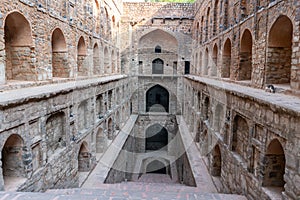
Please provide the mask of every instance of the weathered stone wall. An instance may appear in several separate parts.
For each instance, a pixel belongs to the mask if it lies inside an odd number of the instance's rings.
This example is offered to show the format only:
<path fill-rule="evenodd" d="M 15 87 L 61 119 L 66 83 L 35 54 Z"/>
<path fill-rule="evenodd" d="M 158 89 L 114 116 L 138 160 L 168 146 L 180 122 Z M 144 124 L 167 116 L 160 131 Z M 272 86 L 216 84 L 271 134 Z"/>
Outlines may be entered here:
<path fill-rule="evenodd" d="M 299 172 L 298 168 L 299 158 L 298 156 L 299 152 L 298 144 L 300 140 L 297 130 L 299 127 L 299 111 L 289 106 L 290 104 L 279 101 L 275 101 L 272 96 L 256 95 L 251 91 L 247 92 L 247 87 L 239 88 L 240 86 L 219 81 L 212 81 L 211 79 L 199 78 L 199 81 L 195 78 L 186 78 L 184 81 L 184 116 L 189 125 L 190 130 L 194 136 L 202 155 L 208 156 L 210 170 L 213 173 L 218 165 L 214 159 L 217 155 L 214 149 L 219 145 L 221 164 L 221 172 L 218 176 L 222 183 L 223 187 L 222 191 L 232 193 L 244 194 L 250 199 L 257 199 L 258 196 L 264 199 L 273 199 L 272 195 L 267 194 L 268 187 L 275 186 L 280 186 L 283 191 L 282 193 L 283 199 L 297 199 L 299 196 L 299 190 L 297 186 L 299 181 Z M 276 140 L 283 150 L 276 156 L 269 154 L 270 144 Z M 224 114 L 219 116 L 216 110 L 219 104 L 223 107 Z M 221 116 L 221 121 L 220 130 L 216 129 L 214 120 L 219 120 Z M 281 98 L 285 99 L 291 97 L 282 94 Z M 207 103 L 207 98 L 209 98 L 209 103 Z"/>
<path fill-rule="evenodd" d="M 95 163 L 96 159 L 96 153 L 104 152 L 109 142 L 108 136 L 108 120 L 114 121 L 110 128 L 113 135 L 115 134 L 117 127 L 122 127 L 129 115 L 129 100 L 132 95 L 124 89 L 132 87 L 130 79 L 116 78 L 106 82 L 94 80 L 93 84 L 82 82 L 81 86 L 74 85 L 68 89 L 61 89 L 61 87 L 66 88 L 65 82 L 51 92 L 51 86 L 44 91 L 38 90 L 34 97 L 23 98 L 24 92 L 10 100 L 5 100 L 5 96 L 1 97 L 0 114 L 0 144 L 3 153 L 7 149 L 3 147 L 9 137 L 14 134 L 21 138 L 24 142 L 20 147 L 23 153 L 21 158 L 24 180 L 23 184 L 18 186 L 18 190 L 23 191 L 43 191 L 49 188 L 64 188 L 78 186 L 78 171 L 82 171 L 91 170 Z M 101 117 L 97 116 L 96 105 L 96 100 L 98 95 L 102 95 L 102 105 L 106 107 L 102 112 Z M 8 173 L 5 166 L 1 171 L 0 185 L 2 189 L 9 183 L 2 179 L 4 175 L 9 178 L 12 173 Z M 8 165 L 13 166 L 10 161 L 13 157 L 9 154 L 3 154 L 6 159 L 2 161 L 2 166 Z M 108 98 L 109 92 L 114 96 L 121 96 L 124 98 Z M 79 151 L 83 142 L 85 145 L 85 151 Z M 11 91 L 7 91 L 5 95 L 10 95 Z M 16 163 L 19 160 L 14 159 Z"/>
<path fill-rule="evenodd" d="M 266 72 L 266 83 L 280 84 L 283 83 L 289 83 L 290 78 L 291 64 L 291 56 L 292 54 L 291 49 L 287 48 L 277 47 L 268 47 L 268 54 Z"/>
<path fill-rule="evenodd" d="M 161 45 L 163 51 L 166 50 L 173 53 L 172 55 L 176 55 L 178 59 L 172 60 L 176 57 L 168 58 L 166 62 L 172 68 L 174 61 L 177 61 L 177 74 L 184 74 L 184 61 L 191 61 L 191 47 L 190 49 L 191 41 L 191 27 L 194 10 L 193 4 L 163 3 L 124 3 L 123 7 L 124 11 L 122 17 L 122 34 L 123 40 L 121 50 L 122 48 L 122 62 L 126 71 L 130 72 L 132 74 L 138 74 L 139 70 L 139 61 L 142 61 L 144 66 L 151 64 L 147 61 L 143 60 L 143 54 L 140 59 L 140 53 L 143 52 L 143 48 L 147 46 L 146 49 L 151 47 L 152 51 L 148 51 L 149 54 L 155 55 L 154 51 L 155 45 Z M 165 34 L 161 34 L 163 39 L 165 35 L 169 35 L 169 38 L 175 38 L 177 44 L 169 45 L 171 40 L 169 39 L 160 44 L 157 42 L 162 40 L 158 37 L 154 37 L 146 43 L 143 43 L 143 37 L 159 31 Z M 160 58 L 160 55 L 156 55 L 157 58 Z"/>
<path fill-rule="evenodd" d="M 29 0 L 27 1 L 19 0 L 17 1 L 5 1 L 0 9 L 2 16 L 1 20 L 2 28 L 2 36 L 6 35 L 0 44 L 1 47 L 0 58 L 0 84 L 5 84 L 7 80 L 38 81 L 50 80 L 54 77 L 72 78 L 77 77 L 78 73 L 77 60 L 80 56 L 77 50 L 78 41 L 82 36 L 84 39 L 84 44 L 87 51 L 85 61 L 89 66 L 81 76 L 103 75 L 104 71 L 103 60 L 110 59 L 115 59 L 117 68 L 120 69 L 120 61 L 116 58 L 120 57 L 120 53 L 119 49 L 120 43 L 120 18 L 122 10 L 122 4 L 117 4 L 113 1 L 91 1 L 84 5 L 84 1 L 79 2 L 69 1 L 53 1 L 49 2 L 43 1 L 38 2 Z M 93 50 L 96 44 L 100 50 L 95 52 L 101 61 L 101 65 L 97 64 L 93 65 Z M 62 36 L 58 38 L 53 36 L 54 29 L 61 30 Z M 114 56 L 104 57 L 102 53 L 106 47 L 110 56 L 114 51 Z M 100 73 L 94 73 L 93 67 L 98 65 Z M 112 70 L 108 73 L 120 73 L 122 70 Z M 0 87 L 9 88 L 8 86 L 0 85 Z M 63 56 L 56 56 L 56 54 L 63 54 Z M 42 85 L 48 82 L 41 82 Z M 56 46 L 58 44 L 62 46 Z"/>
<path fill-rule="evenodd" d="M 222 69 L 226 67 L 230 68 L 230 81 L 249 80 L 248 85 L 262 88 L 268 83 L 279 84 L 284 83 L 290 85 L 290 90 L 297 92 L 299 88 L 299 76 L 297 75 L 299 70 L 299 61 L 298 56 L 299 52 L 298 45 L 298 39 L 299 35 L 297 26 L 299 23 L 298 1 L 291 0 L 289 1 L 276 0 L 272 1 L 214 1 L 199 1 L 195 5 L 195 18 L 192 28 L 193 38 L 192 69 L 192 73 L 211 76 L 209 73 L 203 73 L 209 68 L 211 68 L 210 64 L 213 58 L 213 48 L 216 44 L 218 51 L 218 59 L 217 63 L 218 73 L 218 78 L 223 77 Z M 273 52 L 277 55 L 270 59 L 272 52 L 269 52 L 268 47 L 272 46 L 270 40 L 272 30 L 285 30 L 284 32 L 278 31 L 274 34 L 272 32 L 272 39 L 275 35 L 275 41 L 284 40 L 288 47 L 285 55 Z M 225 43 L 228 38 L 231 44 L 231 64 L 224 60 L 225 49 Z M 249 56 L 250 60 L 246 59 L 244 55 L 244 44 L 248 44 L 252 52 Z M 247 73 L 243 72 L 243 66 L 247 60 L 247 64 L 253 61 L 249 68 L 245 68 Z M 247 38 L 243 36 L 246 31 L 250 31 L 250 36 Z M 285 23 L 278 23 L 283 17 L 287 17 Z M 274 62 L 277 58 L 282 60 L 279 62 L 274 66 Z M 206 48 L 209 55 L 205 56 Z M 207 56 L 210 61 L 205 63 Z"/>

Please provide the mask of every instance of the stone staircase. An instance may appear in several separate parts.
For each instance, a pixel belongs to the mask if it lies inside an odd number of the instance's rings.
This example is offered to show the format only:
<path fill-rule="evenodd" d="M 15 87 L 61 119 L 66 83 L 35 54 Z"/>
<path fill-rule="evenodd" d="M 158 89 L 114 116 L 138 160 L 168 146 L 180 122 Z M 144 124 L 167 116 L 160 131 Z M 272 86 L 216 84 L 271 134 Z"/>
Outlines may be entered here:
<path fill-rule="evenodd" d="M 143 199 L 168 200 L 176 199 L 185 200 L 208 200 L 212 199 L 229 200 L 247 200 L 244 196 L 224 194 L 201 192 L 201 188 L 197 187 L 189 187 L 178 183 L 171 179 L 168 175 L 156 174 L 145 174 L 136 182 L 125 182 L 114 184 L 99 184 L 93 188 L 56 189 L 48 190 L 44 193 L 30 193 L 8 192 L 0 192 L 0 200 L 104 200 L 108 199 L 113 200 L 139 200 Z"/>

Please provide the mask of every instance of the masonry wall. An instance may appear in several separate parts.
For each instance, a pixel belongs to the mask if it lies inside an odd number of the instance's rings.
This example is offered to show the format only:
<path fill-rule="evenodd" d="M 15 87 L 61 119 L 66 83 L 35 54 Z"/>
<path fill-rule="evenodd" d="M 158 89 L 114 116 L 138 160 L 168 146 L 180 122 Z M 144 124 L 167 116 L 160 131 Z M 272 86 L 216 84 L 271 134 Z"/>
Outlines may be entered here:
<path fill-rule="evenodd" d="M 166 60 L 165 65 L 167 75 L 173 75 L 173 61 L 177 62 L 177 74 L 180 75 L 184 73 L 184 61 L 191 61 L 191 27 L 193 16 L 194 8 L 192 4 L 160 3 L 124 3 L 123 8 L 124 11 L 122 17 L 123 20 L 121 37 L 124 37 L 121 48 L 123 56 L 122 62 L 128 71 L 130 68 L 130 73 L 135 74 L 139 74 L 139 62 L 142 61 L 143 63 L 142 71 L 147 75 L 151 71 L 149 67 L 152 60 L 149 58 L 159 58 L 161 57 Z M 155 32 L 160 32 L 163 39 L 167 34 L 169 38 L 175 38 L 177 45 L 171 44 L 169 39 L 162 41 L 160 37 L 154 37 L 146 42 L 147 46 L 141 45 L 144 37 Z M 156 54 L 155 57 L 154 49 L 157 44 L 162 45 L 162 55 Z"/>
<path fill-rule="evenodd" d="M 99 75 L 119 74 L 121 70 L 119 59 L 120 55 L 119 47 L 120 45 L 120 18 L 122 10 L 122 4 L 114 4 L 114 1 L 92 1 L 85 5 L 81 2 L 67 1 L 54 1 L 49 2 L 43 1 L 39 2 L 33 1 L 13 0 L 15 1 L 4 1 L 1 10 L 2 15 L 1 19 L 3 40 L 0 43 L 1 49 L 0 56 L 1 60 L 0 65 L 0 87 L 5 89 L 15 87 L 4 85 L 12 80 L 31 81 L 31 85 L 44 84 L 50 83 L 52 80 L 57 81 L 52 77 L 69 78 L 74 78 L 81 76 L 89 77 Z M 116 70 L 112 70 L 105 74 L 104 63 L 107 59 L 115 60 Z M 78 52 L 78 44 L 80 37 L 83 37 L 86 54 L 83 59 Z M 93 62 L 94 52 L 97 53 L 96 57 L 99 57 L 99 63 Z M 55 30 L 60 30 L 62 34 L 59 38 L 54 35 Z M 85 73 L 79 73 L 78 67 L 83 65 Z M 105 47 L 108 51 L 108 57 L 103 55 Z M 93 51 L 96 45 L 100 51 Z M 23 29 L 19 28 L 18 23 L 22 25 Z M 13 27 L 18 27 L 14 30 L 13 31 Z"/>
<path fill-rule="evenodd" d="M 114 139 L 116 127 L 121 127 L 126 121 L 129 116 L 129 105 L 130 93 L 125 92 L 125 87 L 130 87 L 131 83 L 128 79 L 119 78 L 106 82 L 96 81 L 92 84 L 86 84 L 73 88 L 62 90 L 58 88 L 54 93 L 49 93 L 47 90 L 42 93 L 38 93 L 35 98 L 22 99 L 22 95 L 18 98 L 8 101 L 1 100 L 0 111 L 1 120 L 0 127 L 0 147 L 7 146 L 7 139 L 12 135 L 17 135 L 25 142 L 19 146 L 22 150 L 21 160 L 15 159 L 15 163 L 21 161 L 23 166 L 20 172 L 25 179 L 23 184 L 19 185 L 17 190 L 22 191 L 43 191 L 50 188 L 65 188 L 78 186 L 78 169 L 79 161 L 81 166 L 92 166 L 87 169 L 91 170 L 96 162 L 97 146 L 102 145 L 104 149 L 110 141 L 107 137 L 108 131 L 108 121 L 112 119 L 113 125 L 110 130 Z M 111 105 L 110 109 L 106 108 L 101 118 L 98 117 L 96 109 L 96 96 L 103 95 L 103 106 Z M 0 185 L 2 189 L 8 184 L 3 178 L 12 176 L 5 167 L 1 169 Z M 86 144 L 88 159 L 82 160 L 78 153 L 82 143 Z M 80 129 L 82 114 L 79 107 L 84 104 L 88 107 L 83 117 L 87 121 L 84 128 Z M 2 165 L 11 167 L 14 166 L 11 162 L 12 157 L 6 154 L 2 154 L 6 159 L 2 158 Z M 108 91 L 112 91 L 113 95 L 119 98 L 111 98 L 111 102 L 109 102 Z M 99 138 L 98 133 L 101 129 L 103 136 Z M 6 151 L 3 147 L 2 152 Z M 119 96 L 123 96 L 122 100 Z"/>
<path fill-rule="evenodd" d="M 224 69 L 230 69 L 230 80 L 239 83 L 240 80 L 248 80 L 247 85 L 254 87 L 264 88 L 265 84 L 286 84 L 292 92 L 297 93 L 299 89 L 298 65 L 299 65 L 298 55 L 299 51 L 298 46 L 298 39 L 299 35 L 297 26 L 299 22 L 298 2 L 292 0 L 288 1 L 277 0 L 273 1 L 217 1 L 213 2 L 209 1 L 198 1 L 195 5 L 195 18 L 192 29 L 193 37 L 193 58 L 192 73 L 203 76 L 207 75 L 203 72 L 207 69 L 212 67 L 210 65 L 213 61 L 213 47 L 217 47 L 217 52 L 218 58 L 216 66 L 218 70 L 217 78 L 227 78 L 228 76 L 223 74 Z M 231 44 L 231 63 L 229 64 L 225 57 L 223 57 L 225 49 L 224 45 L 228 39 Z M 273 37 L 276 42 L 284 41 L 285 45 L 279 44 L 273 44 Z M 282 17 L 288 19 L 283 23 L 281 23 Z M 248 68 L 243 67 L 246 63 L 250 64 Z M 208 57 L 204 56 L 207 49 Z M 251 50 L 251 55 L 245 55 Z M 251 34 L 246 36 L 246 31 Z M 207 58 L 210 62 L 204 62 Z M 278 30 L 286 30 L 283 32 Z M 208 73 L 208 76 L 213 76 Z"/>
<path fill-rule="evenodd" d="M 299 177 L 298 165 L 299 161 L 298 155 L 299 151 L 298 145 L 299 141 L 299 135 L 297 131 L 299 124 L 299 113 L 291 108 L 287 109 L 271 101 L 269 97 L 261 98 L 250 95 L 246 91 L 234 89 L 235 85 L 229 86 L 219 81 L 208 81 L 211 79 L 197 79 L 188 77 L 184 81 L 184 108 L 183 115 L 189 125 L 190 130 L 193 135 L 201 153 L 207 160 L 211 172 L 215 172 L 215 168 L 219 167 L 220 173 L 211 173 L 222 182 L 221 192 L 230 193 L 234 193 L 246 195 L 248 199 L 257 199 L 258 196 L 262 199 L 271 199 L 275 197 L 267 195 L 268 187 L 275 186 L 282 188 L 282 194 L 279 192 L 283 199 L 297 199 L 299 195 L 298 183 Z M 269 148 L 275 140 L 283 150 L 278 154 L 269 154 Z M 215 150 L 217 145 L 220 149 L 220 154 L 217 158 L 222 161 L 217 163 Z M 221 106 L 224 114 L 219 114 L 215 109 Z M 215 128 L 215 121 L 221 122 L 220 129 Z M 210 103 L 205 103 L 208 97 Z M 276 147 L 277 151 L 280 151 L 280 147 Z M 190 97 L 194 97 L 191 101 Z"/>

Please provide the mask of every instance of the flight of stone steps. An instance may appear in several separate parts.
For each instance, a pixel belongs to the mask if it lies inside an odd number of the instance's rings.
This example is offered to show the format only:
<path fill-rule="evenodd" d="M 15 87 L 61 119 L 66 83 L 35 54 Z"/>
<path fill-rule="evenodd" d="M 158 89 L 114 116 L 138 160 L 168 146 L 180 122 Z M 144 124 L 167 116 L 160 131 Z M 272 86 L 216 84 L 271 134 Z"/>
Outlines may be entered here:
<path fill-rule="evenodd" d="M 209 199 L 218 200 L 246 200 L 244 196 L 201 192 L 201 188 L 197 187 L 189 187 L 173 181 L 168 175 L 152 174 L 145 174 L 136 182 L 125 182 L 114 184 L 99 184 L 92 188 L 57 189 L 48 190 L 44 193 L 28 193 L 6 192 L 0 192 L 0 200 L 107 200 L 153 200 L 170 200 L 174 199 L 185 200 L 211 200 Z"/>

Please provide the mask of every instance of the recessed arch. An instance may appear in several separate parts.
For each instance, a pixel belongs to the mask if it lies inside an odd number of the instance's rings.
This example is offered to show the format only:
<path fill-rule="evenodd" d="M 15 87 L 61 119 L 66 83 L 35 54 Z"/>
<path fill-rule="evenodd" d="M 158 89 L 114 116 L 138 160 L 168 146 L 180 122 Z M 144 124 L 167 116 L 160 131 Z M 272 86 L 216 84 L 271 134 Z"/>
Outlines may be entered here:
<path fill-rule="evenodd" d="M 155 45 L 155 53 L 161 53 L 162 51 L 162 50 L 161 46 L 157 45 L 156 47 Z"/>
<path fill-rule="evenodd" d="M 251 32 L 247 29 L 243 32 L 241 39 L 240 53 L 239 58 L 240 56 L 239 65 L 238 80 L 251 80 L 252 68 L 252 47 L 253 43 L 252 40 L 252 36 Z"/>
<path fill-rule="evenodd" d="M 290 83 L 291 66 L 292 48 L 293 26 L 292 22 L 287 16 L 281 15 L 276 20 L 273 24 L 271 28 L 269 33 L 268 44 L 268 48 L 266 72 L 266 84 L 279 84 Z"/>
<path fill-rule="evenodd" d="M 208 70 L 209 66 L 208 68 L 209 56 L 208 49 L 207 47 L 204 54 L 204 58 L 203 73 L 204 75 L 208 75 Z"/>
<path fill-rule="evenodd" d="M 31 27 L 29 21 L 20 12 L 14 11 L 6 16 L 5 21 L 4 30 L 5 28 L 5 34 L 4 38 L 6 42 L 8 42 L 13 46 L 29 46 L 33 45 L 32 35 L 31 31 Z"/>
<path fill-rule="evenodd" d="M 111 118 L 109 118 L 107 123 L 108 131 L 107 129 L 108 135 L 108 139 L 111 140 L 113 139 L 114 135 L 114 128 L 113 119 Z"/>
<path fill-rule="evenodd" d="M 155 29 L 143 35 L 139 40 L 138 48 L 141 50 L 144 50 L 149 49 L 152 53 L 153 51 L 153 47 L 154 47 L 158 45 L 161 47 L 164 47 L 164 51 L 175 53 L 177 53 L 178 49 L 178 42 L 176 38 L 171 34 L 163 30 L 159 29 Z"/>
<path fill-rule="evenodd" d="M 21 13 L 17 12 L 13 12 L 8 14 L 4 22 L 4 29 L 5 51 L 5 76 L 6 80 L 22 80 L 29 81 L 36 80 L 35 67 L 31 56 L 28 56 L 34 54 L 32 34 L 30 25 L 28 21 Z"/>
<path fill-rule="evenodd" d="M 87 54 L 87 50 L 85 41 L 83 37 L 84 36 L 81 36 L 78 41 L 77 48 L 77 65 L 78 75 L 83 76 L 89 75 L 88 74 L 88 66 L 86 66 L 85 59 Z"/>
<path fill-rule="evenodd" d="M 162 59 L 158 58 L 156 60 L 155 58 L 152 62 L 152 74 L 163 74 L 164 72 L 164 61 Z"/>
<path fill-rule="evenodd" d="M 213 15 L 214 14 L 213 18 L 214 16 L 213 27 L 213 35 L 216 35 L 218 30 L 219 22 L 219 0 L 215 0 Z"/>
<path fill-rule="evenodd" d="M 78 55 L 82 56 L 86 56 L 87 52 L 87 50 L 84 38 L 83 37 L 82 35 L 78 41 L 77 49 Z"/>
<path fill-rule="evenodd" d="M 152 125 L 146 129 L 145 138 L 145 149 L 146 151 L 149 150 L 153 151 L 158 150 L 166 149 L 168 144 L 168 133 L 167 129 L 159 124 L 154 124 Z"/>
<path fill-rule="evenodd" d="M 169 94 L 168 90 L 163 87 L 159 85 L 156 85 L 152 87 L 146 92 L 146 112 L 169 112 Z"/>
<path fill-rule="evenodd" d="M 164 174 L 167 174 L 167 170 L 165 164 L 162 162 L 158 160 L 153 160 L 153 161 L 149 163 L 146 167 L 146 173 Z"/>
<path fill-rule="evenodd" d="M 79 150 L 78 157 L 78 172 L 86 172 L 90 171 L 91 167 L 91 154 L 90 154 L 88 149 L 88 145 L 86 141 L 83 141 L 81 145 Z"/>
<path fill-rule="evenodd" d="M 66 145 L 66 139 L 65 124 L 66 126 L 65 119 L 65 113 L 63 112 L 57 112 L 59 113 L 55 113 L 49 116 L 46 122 L 46 126 L 47 146 L 47 155 L 49 159 L 56 151 L 65 147 Z"/>
<path fill-rule="evenodd" d="M 221 170 L 222 162 L 221 153 L 219 145 L 216 145 L 212 151 L 210 160 L 211 160 L 210 165 L 210 171 L 212 176 L 220 177 L 221 175 Z"/>
<path fill-rule="evenodd" d="M 218 47 L 216 43 L 213 48 L 212 61 L 213 61 L 212 65 L 211 74 L 212 76 L 216 76 L 217 75 L 218 67 Z"/>
<path fill-rule="evenodd" d="M 64 35 L 61 29 L 60 28 L 56 28 L 52 33 L 51 42 L 52 40 L 52 51 L 55 52 L 63 52 L 67 51 L 67 47 Z"/>
<path fill-rule="evenodd" d="M 110 57 L 111 57 L 110 55 L 107 47 L 105 47 L 104 50 L 104 59 L 103 57 L 104 61 L 104 72 L 105 74 L 109 74 L 110 72 Z"/>
<path fill-rule="evenodd" d="M 247 157 L 247 148 L 249 132 L 249 127 L 247 122 L 244 118 L 239 115 L 236 115 L 233 122 L 233 126 L 232 143 L 232 151 L 234 151 L 240 155 L 244 159 L 248 158 Z"/>
<path fill-rule="evenodd" d="M 4 182 L 4 189 L 7 190 L 16 186 L 14 182 L 16 182 L 14 181 L 20 182 L 20 180 L 25 180 L 25 174 L 26 174 L 23 160 L 24 152 L 23 154 L 24 141 L 22 137 L 20 135 L 16 134 L 11 134 L 7 139 L 2 149 L 2 170 Z"/>
<path fill-rule="evenodd" d="M 273 139 L 269 144 L 267 148 L 265 157 L 264 158 L 265 164 L 264 169 L 263 186 L 270 187 L 281 187 L 283 191 L 284 189 L 285 180 L 284 182 L 285 165 L 286 163 L 284 150 L 281 143 L 280 143 L 278 139 Z"/>
<path fill-rule="evenodd" d="M 99 128 L 96 135 L 96 153 L 103 153 L 105 150 L 107 146 L 107 139 L 104 133 L 103 128 Z"/>
<path fill-rule="evenodd" d="M 228 78 L 230 77 L 231 63 L 231 41 L 229 38 L 225 41 L 223 49 L 222 62 L 221 77 L 224 78 Z"/>
<path fill-rule="evenodd" d="M 95 43 L 93 49 L 93 71 L 94 75 L 98 75 L 101 74 L 100 63 L 100 52 L 99 47 L 97 43 Z"/>
<path fill-rule="evenodd" d="M 51 41 L 52 47 L 52 76 L 55 77 L 65 77 L 63 78 L 69 77 L 68 57 L 67 51 L 67 47 L 64 35 L 60 28 L 56 28 L 52 33 Z"/>
<path fill-rule="evenodd" d="M 207 41 L 209 36 L 209 32 L 210 26 L 209 28 L 210 24 L 210 7 L 207 8 L 206 20 L 205 35 L 205 41 Z"/>
<path fill-rule="evenodd" d="M 221 104 L 217 104 L 216 109 L 215 107 L 214 118 L 214 130 L 217 132 L 221 133 L 222 126 L 224 125 L 224 121 L 225 115 L 223 106 Z"/>

